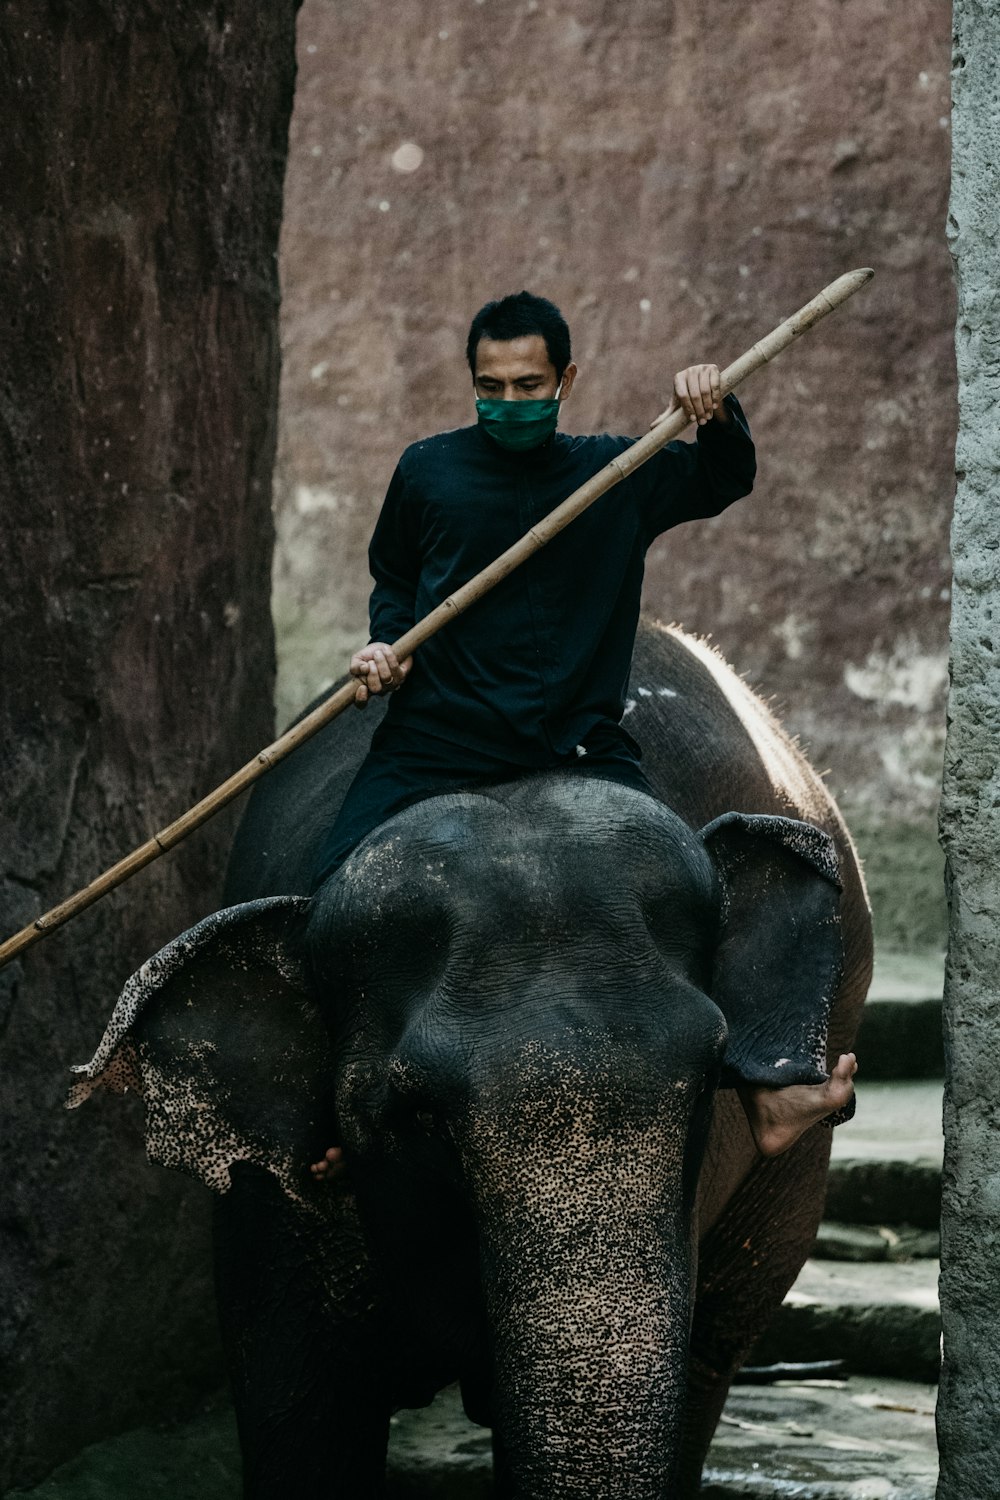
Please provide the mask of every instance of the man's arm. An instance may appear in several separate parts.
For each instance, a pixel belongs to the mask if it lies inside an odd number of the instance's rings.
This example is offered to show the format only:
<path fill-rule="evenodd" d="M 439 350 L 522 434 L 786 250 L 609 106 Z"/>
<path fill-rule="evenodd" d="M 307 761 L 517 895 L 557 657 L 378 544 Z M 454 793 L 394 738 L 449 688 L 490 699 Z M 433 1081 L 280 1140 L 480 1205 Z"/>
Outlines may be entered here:
<path fill-rule="evenodd" d="M 698 365 L 682 371 L 675 376 L 672 402 L 664 416 L 680 408 L 698 425 L 696 443 L 671 442 L 644 467 L 649 471 L 644 505 L 648 539 L 686 520 L 714 516 L 752 491 L 756 470 L 755 448 L 740 404 L 732 394 L 722 398 L 719 368 L 715 365 Z"/>
<path fill-rule="evenodd" d="M 369 548 L 369 568 L 375 584 L 370 599 L 370 643 L 351 658 L 350 672 L 358 681 L 354 706 L 364 709 L 370 696 L 393 691 L 401 686 L 412 667 L 412 656 L 399 663 L 390 645 L 415 624 L 415 604 L 419 570 L 418 548 L 412 513 L 401 468 L 397 467 L 390 484 Z"/>

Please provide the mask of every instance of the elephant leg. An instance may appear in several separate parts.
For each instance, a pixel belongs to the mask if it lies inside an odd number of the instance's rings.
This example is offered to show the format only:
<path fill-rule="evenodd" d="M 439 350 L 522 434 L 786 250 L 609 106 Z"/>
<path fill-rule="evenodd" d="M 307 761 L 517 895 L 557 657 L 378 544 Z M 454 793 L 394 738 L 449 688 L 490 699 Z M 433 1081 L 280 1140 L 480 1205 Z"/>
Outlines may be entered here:
<path fill-rule="evenodd" d="M 215 1279 L 221 1326 L 233 1390 L 243 1461 L 244 1500 L 373 1500 L 383 1494 L 389 1413 L 379 1395 L 371 1358 L 377 1335 L 359 1312 L 355 1256 L 343 1260 L 343 1287 L 331 1286 L 330 1268 L 318 1260 L 315 1241 L 323 1232 L 301 1218 L 270 1172 L 244 1164 L 232 1168 L 232 1189 L 215 1200 Z"/>
<path fill-rule="evenodd" d="M 683 1500 L 693 1500 L 699 1493 L 701 1470 L 734 1375 L 771 1322 L 808 1255 L 822 1214 L 830 1146 L 830 1131 L 813 1128 L 782 1156 L 756 1161 L 700 1245 L 697 1293 L 692 1326 L 688 1395 L 678 1495 Z"/>
<path fill-rule="evenodd" d="M 493 1492 L 494 1500 L 509 1500 L 513 1492 L 513 1481 L 504 1444 L 494 1428 L 491 1433 L 491 1440 L 493 1471 Z"/>

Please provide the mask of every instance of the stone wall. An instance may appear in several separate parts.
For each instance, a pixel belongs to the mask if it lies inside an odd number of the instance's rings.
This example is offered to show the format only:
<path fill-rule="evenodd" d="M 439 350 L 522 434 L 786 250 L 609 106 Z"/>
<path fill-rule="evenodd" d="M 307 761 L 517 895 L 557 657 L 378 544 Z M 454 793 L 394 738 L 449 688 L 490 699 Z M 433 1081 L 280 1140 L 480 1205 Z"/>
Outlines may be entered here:
<path fill-rule="evenodd" d="M 0 904 L 4 937 L 94 877 L 247 759 L 271 735 L 274 662 L 268 591 L 273 536 L 269 499 L 275 443 L 278 364 L 276 249 L 294 68 L 294 0 L 263 7 L 241 0 L 211 5 L 117 0 L 15 0 L 0 11 L 6 113 L 0 146 L 0 300 L 5 310 L 0 392 L 0 639 L 4 651 L 0 696 Z M 91 1057 L 123 981 L 149 954 L 218 904 L 229 821 L 223 818 L 0 973 L 2 1072 L 0 1259 L 0 1489 L 28 1483 L 90 1440 L 131 1423 L 169 1419 L 221 1379 L 207 1230 L 209 1194 L 145 1161 L 138 1101 L 105 1098 L 72 1115 L 63 1108 L 73 1066 Z"/>
<path fill-rule="evenodd" d="M 944 944 L 944 907 L 935 826 L 943 732 L 954 420 L 953 295 L 944 231 L 948 169 L 949 8 L 945 1 L 763 0 L 750 7 L 712 0 L 692 9 L 666 0 L 529 0 L 498 4 L 469 0 L 306 0 L 300 17 L 299 68 L 282 245 L 284 367 L 279 457 L 275 609 L 282 718 L 339 673 L 352 646 L 366 637 L 366 542 L 399 450 L 425 432 L 468 422 L 473 409 L 462 349 L 470 316 L 487 297 L 526 286 L 554 298 L 569 317 L 582 374 L 563 422 L 568 429 L 641 432 L 666 401 L 672 370 L 700 358 L 726 362 L 844 269 L 869 263 L 879 272 L 873 286 L 746 388 L 745 399 L 761 452 L 761 477 L 755 498 L 715 521 L 679 529 L 653 547 L 645 596 L 649 612 L 713 635 L 726 656 L 776 701 L 846 805 L 866 857 L 881 936 L 898 944 Z"/>
<path fill-rule="evenodd" d="M 944 1337 L 938 1424 L 941 1460 L 939 1500 L 965 1500 L 997 1494 L 1000 1465 L 1000 1280 L 1000 1135 L 997 1130 L 1000 1070 L 1000 681 L 1000 295 L 1000 10 L 994 0 L 956 0 L 954 56 L 954 167 L 949 230 L 958 277 L 957 340 L 960 416 L 956 461 L 958 485 L 952 540 L 955 580 L 951 633 L 951 685 L 941 826 L 948 866 L 951 924 L 945 996 L 946 1068 L 941 1300 Z"/>

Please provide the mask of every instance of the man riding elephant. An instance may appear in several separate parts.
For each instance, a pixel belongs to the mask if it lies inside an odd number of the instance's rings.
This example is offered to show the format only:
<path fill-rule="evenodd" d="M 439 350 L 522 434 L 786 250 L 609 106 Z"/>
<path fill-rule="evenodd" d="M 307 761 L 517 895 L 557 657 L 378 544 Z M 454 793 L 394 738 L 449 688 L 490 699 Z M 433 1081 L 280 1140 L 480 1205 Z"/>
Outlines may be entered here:
<path fill-rule="evenodd" d="M 737 402 L 720 403 L 714 365 L 680 372 L 673 397 L 699 425 L 696 444 L 673 443 L 613 489 L 411 662 L 394 660 L 390 642 L 631 441 L 563 436 L 554 424 L 575 377 L 565 325 L 552 305 L 523 295 L 483 309 L 468 340 L 481 422 L 406 450 L 374 536 L 372 642 L 351 662 L 361 714 L 330 724 L 257 784 L 233 845 L 224 908 L 174 940 L 130 979 L 73 1102 L 102 1087 L 142 1093 L 150 1158 L 197 1176 L 215 1191 L 215 1279 L 239 1426 L 247 1500 L 366 1500 L 382 1492 L 391 1414 L 458 1380 L 468 1415 L 492 1428 L 497 1494 L 513 1500 L 694 1500 L 706 1451 L 732 1377 L 791 1287 L 822 1218 L 830 1132 L 808 1126 L 852 1103 L 853 1039 L 871 971 L 871 917 L 852 842 L 827 789 L 763 705 L 710 648 L 675 629 L 637 625 L 643 560 L 650 539 L 683 520 L 716 514 L 751 489 L 754 451 Z"/>
<path fill-rule="evenodd" d="M 570 437 L 556 430 L 562 405 L 571 395 L 577 372 L 567 323 L 553 303 L 525 291 L 485 304 L 472 321 L 466 347 L 479 421 L 408 447 L 394 473 L 371 543 L 370 643 L 350 661 L 361 709 L 372 696 L 407 689 L 389 708 L 323 846 L 313 880 L 317 890 L 362 839 L 387 819 L 430 794 L 507 780 L 541 768 L 594 776 L 652 793 L 640 766 L 641 749 L 622 724 L 639 609 L 645 552 L 656 536 L 685 521 L 717 515 L 753 490 L 755 449 L 740 404 L 732 394 L 722 400 L 718 365 L 701 363 L 676 373 L 669 411 L 682 408 L 697 428 L 697 443 L 672 442 L 476 605 L 457 630 L 441 632 L 423 646 L 418 662 L 397 660 L 390 644 L 635 440 L 619 436 Z M 758 1147 L 767 1156 L 785 1150 L 814 1122 L 849 1105 L 856 1059 L 840 1056 L 827 1083 L 776 1090 L 746 1079 L 739 1091 Z M 312 1169 L 317 1178 L 339 1169 L 342 1153 L 334 1146 Z"/>

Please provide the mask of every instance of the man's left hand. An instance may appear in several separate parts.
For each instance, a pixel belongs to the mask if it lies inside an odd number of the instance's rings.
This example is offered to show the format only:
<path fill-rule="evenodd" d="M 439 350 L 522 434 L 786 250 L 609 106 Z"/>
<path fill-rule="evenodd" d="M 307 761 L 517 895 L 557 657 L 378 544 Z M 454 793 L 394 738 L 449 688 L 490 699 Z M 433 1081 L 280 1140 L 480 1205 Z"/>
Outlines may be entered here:
<path fill-rule="evenodd" d="M 701 364 L 686 368 L 675 375 L 672 399 L 666 411 L 657 420 L 654 426 L 678 409 L 683 409 L 689 420 L 703 426 L 713 418 L 724 425 L 731 420 L 730 415 L 723 403 L 720 370 L 716 364 Z"/>

